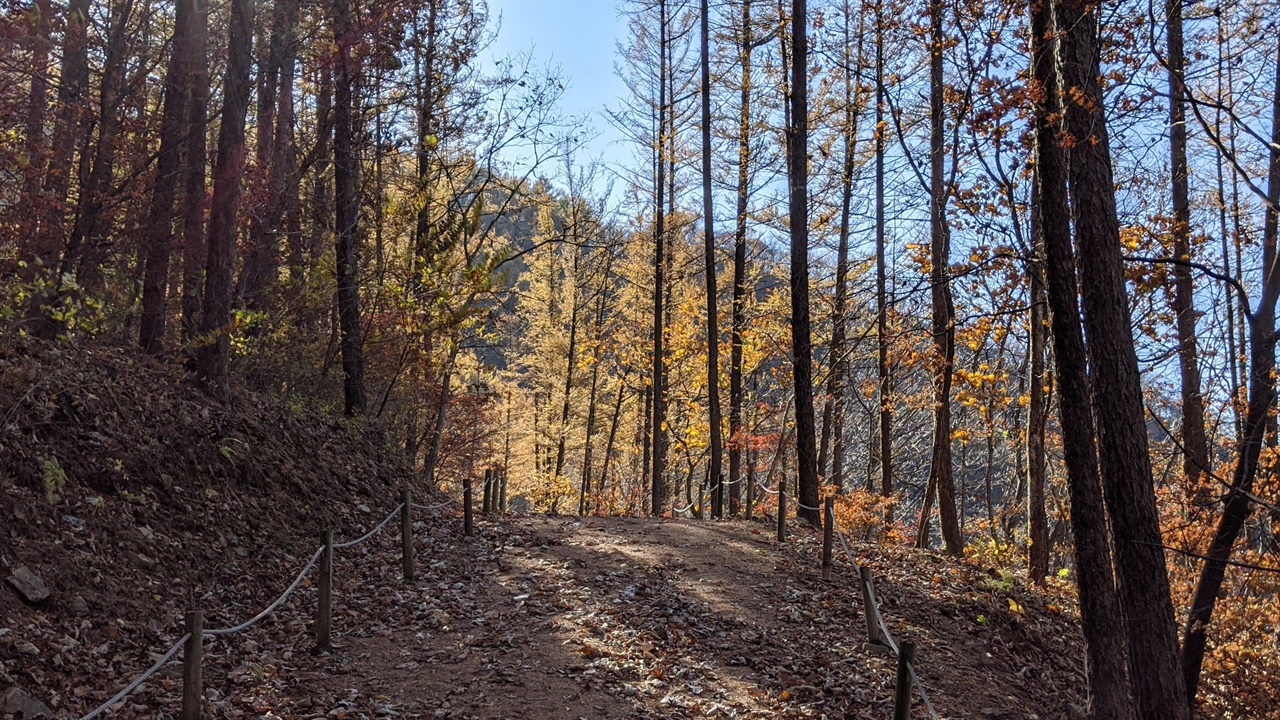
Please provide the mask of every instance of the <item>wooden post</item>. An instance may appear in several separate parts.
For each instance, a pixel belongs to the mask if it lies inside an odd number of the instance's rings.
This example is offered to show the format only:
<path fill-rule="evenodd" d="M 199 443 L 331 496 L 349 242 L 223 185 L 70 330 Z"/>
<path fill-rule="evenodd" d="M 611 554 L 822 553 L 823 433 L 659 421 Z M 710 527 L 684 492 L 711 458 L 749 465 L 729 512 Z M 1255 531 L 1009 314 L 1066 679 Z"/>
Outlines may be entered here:
<path fill-rule="evenodd" d="M 884 645 L 876 617 L 876 603 L 872 580 L 872 572 L 869 567 L 863 566 L 860 569 L 860 575 L 864 606 L 864 611 L 868 643 L 872 645 Z"/>
<path fill-rule="evenodd" d="M 472 479 L 469 474 L 464 476 L 463 501 L 464 499 L 464 536 L 470 536 L 473 532 L 472 484 Z"/>
<path fill-rule="evenodd" d="M 490 510 L 491 486 L 491 479 L 492 473 L 491 469 L 485 469 L 483 477 L 482 494 L 482 515 L 487 516 Z"/>
<path fill-rule="evenodd" d="M 824 518 L 822 560 L 822 580 L 829 580 L 832 564 L 832 556 L 834 533 L 834 497 L 828 496 L 824 503 Z"/>
<path fill-rule="evenodd" d="M 499 495 L 499 502 L 498 509 L 500 513 L 505 513 L 507 509 L 507 471 L 505 466 L 500 470 Z"/>
<path fill-rule="evenodd" d="M 785 523 L 786 517 L 786 502 L 785 483 L 781 482 L 779 484 L 777 516 L 777 534 L 776 538 L 779 543 L 785 542 L 786 536 L 786 527 Z"/>
<path fill-rule="evenodd" d="M 318 609 L 315 627 L 315 632 L 317 647 L 322 652 L 332 651 L 331 638 L 332 591 L 333 555 L 333 534 L 331 529 L 324 529 L 321 534 L 321 539 L 323 550 L 320 562 L 318 596 Z"/>
<path fill-rule="evenodd" d="M 746 485 L 745 512 L 745 520 L 753 520 L 755 484 L 753 474 L 749 474 L 744 481 Z"/>
<path fill-rule="evenodd" d="M 912 663 L 914 659 L 914 644 L 909 641 L 902 641 L 899 646 L 898 660 L 895 691 L 893 720 L 909 720 L 911 705 L 911 694 L 912 686 L 910 674 Z"/>
<path fill-rule="evenodd" d="M 402 491 L 401 526 L 402 564 L 402 578 L 405 583 L 414 583 L 414 553 L 412 523 L 412 513 L 411 492 L 407 488 Z"/>
<path fill-rule="evenodd" d="M 185 622 L 186 630 L 189 635 L 184 649 L 183 668 L 183 685 L 182 720 L 201 720 L 203 695 L 202 686 L 202 649 L 203 615 L 201 610 L 190 610 L 186 613 Z"/>

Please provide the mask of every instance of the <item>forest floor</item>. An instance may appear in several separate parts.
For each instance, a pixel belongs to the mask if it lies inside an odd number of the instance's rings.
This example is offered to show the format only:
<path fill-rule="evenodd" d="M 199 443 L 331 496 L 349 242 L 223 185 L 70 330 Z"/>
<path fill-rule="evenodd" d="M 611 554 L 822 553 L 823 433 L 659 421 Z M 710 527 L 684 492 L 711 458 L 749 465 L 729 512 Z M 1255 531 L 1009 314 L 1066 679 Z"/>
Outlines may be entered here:
<path fill-rule="evenodd" d="M 438 539 L 417 549 L 425 574 L 413 588 L 401 585 L 393 538 L 383 538 L 386 548 L 337 571 L 337 576 L 357 577 L 336 600 L 335 653 L 315 659 L 304 651 L 310 639 L 296 638 L 293 658 L 307 658 L 295 669 L 248 667 L 270 690 L 241 692 L 241 697 L 261 697 L 255 711 L 287 717 L 528 718 L 886 718 L 891 713 L 895 660 L 883 652 L 865 651 L 860 592 L 849 563 L 839 560 L 829 582 L 818 576 L 816 537 L 801 531 L 781 547 L 763 523 L 543 517 L 482 523 L 473 538 Z M 882 606 L 894 634 L 917 641 L 919 676 L 941 718 L 1069 718 L 1078 716 L 1080 647 L 1070 621 L 1038 605 L 1034 596 L 1010 603 L 1015 588 L 975 581 L 973 568 L 927 553 L 897 552 L 867 545 L 862 560 L 877 570 Z M 929 717 L 917 694 L 915 717 Z"/>

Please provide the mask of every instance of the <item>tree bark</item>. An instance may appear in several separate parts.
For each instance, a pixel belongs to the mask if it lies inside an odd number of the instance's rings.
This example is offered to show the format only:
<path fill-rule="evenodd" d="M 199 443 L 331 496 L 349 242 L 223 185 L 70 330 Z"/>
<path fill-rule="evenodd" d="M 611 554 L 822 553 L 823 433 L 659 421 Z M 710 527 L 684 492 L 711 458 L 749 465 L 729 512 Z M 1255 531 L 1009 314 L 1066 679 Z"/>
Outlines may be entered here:
<path fill-rule="evenodd" d="M 1175 314 L 1178 345 L 1182 415 L 1182 436 L 1184 471 L 1190 491 L 1197 487 L 1202 473 L 1210 468 L 1196 336 L 1196 313 L 1194 305 L 1194 289 L 1191 266 L 1175 263 L 1171 269 L 1174 282 L 1172 308 Z M 1173 255 L 1178 259 L 1191 261 L 1189 182 L 1184 74 L 1185 70 L 1182 11 L 1183 0 L 1166 0 L 1168 55 L 1167 59 L 1170 93 L 1170 139 Z"/>
<path fill-rule="evenodd" d="M 245 121 L 249 99 L 254 7 L 254 0 L 232 0 L 229 29 L 228 59 L 209 221 L 205 285 L 200 326 L 205 342 L 199 353 L 200 375 L 214 391 L 225 395 L 229 390 L 230 341 L 229 332 L 237 215 L 245 160 Z"/>
<path fill-rule="evenodd" d="M 808 228 L 808 188 L 807 15 L 806 0 L 792 0 L 791 87 L 791 122 L 788 135 L 788 155 L 791 313 L 792 356 L 796 411 L 798 494 L 797 515 L 817 527 L 820 523 L 812 370 L 812 358 L 809 295 Z"/>
<path fill-rule="evenodd" d="M 1026 485 L 1028 548 L 1028 575 L 1035 584 L 1042 584 L 1049 571 L 1049 546 L 1046 516 L 1045 479 L 1046 458 L 1045 437 L 1047 415 L 1046 390 L 1048 379 L 1045 364 L 1045 351 L 1047 336 L 1047 302 L 1044 274 L 1044 265 L 1046 252 L 1043 226 L 1044 214 L 1042 210 L 1032 214 L 1033 257 L 1026 265 L 1031 306 L 1029 312 L 1029 332 L 1027 372 L 1028 401 L 1026 419 Z M 1032 208 L 1038 208 L 1042 201 L 1038 194 L 1042 190 L 1037 180 L 1032 190 Z M 1046 57 L 1042 61 L 1047 63 L 1051 60 Z"/>
<path fill-rule="evenodd" d="M 885 499 L 893 495 L 893 471 L 892 452 L 893 402 L 889 361 L 888 308 L 886 259 L 885 192 L 885 137 L 884 106 L 886 102 L 884 80 L 884 18 L 882 1 L 876 2 L 876 122 L 875 145 L 875 217 L 877 329 L 878 358 L 877 365 L 879 396 L 879 414 L 880 493 Z M 890 509 L 889 520 L 893 516 Z"/>
<path fill-rule="evenodd" d="M 39 236 L 43 205 L 42 185 L 44 181 L 48 151 L 45 128 L 48 111 L 49 79 L 49 57 L 51 46 L 52 18 L 53 11 L 51 0 L 34 0 L 31 9 L 34 15 L 29 37 L 30 67 L 31 77 L 24 120 L 27 163 L 23 170 L 24 177 L 19 216 L 20 235 L 18 239 L 20 246 L 19 259 L 29 264 L 21 274 L 27 281 L 34 277 L 38 268 L 33 265 L 35 258 L 30 244 Z"/>
<path fill-rule="evenodd" d="M 1070 212 L 1067 202 L 1066 158 L 1061 144 L 1061 86 L 1055 60 L 1057 36 L 1050 0 L 1031 0 L 1031 39 L 1035 108 L 1035 183 L 1032 230 L 1041 234 L 1032 241 L 1044 248 L 1045 276 L 1058 381 L 1060 417 L 1074 540 L 1082 627 L 1086 642 L 1090 716 L 1099 720 L 1131 720 L 1134 716 L 1125 661 L 1125 628 L 1120 615 L 1107 534 L 1107 524 L 1095 442 L 1095 426 L 1090 400 L 1086 350 L 1079 317 L 1077 276 L 1070 234 Z"/>
<path fill-rule="evenodd" d="M 207 261 L 205 232 L 208 101 L 210 86 L 208 60 L 208 9 L 206 0 L 195 0 L 195 12 L 190 38 L 190 71 L 187 125 L 188 136 L 184 162 L 183 236 L 182 327 L 184 340 L 190 342 L 196 338 L 200 325 L 202 270 Z"/>
<path fill-rule="evenodd" d="M 729 456 L 730 512 L 736 515 L 739 510 L 740 484 L 742 476 L 742 456 L 746 440 L 743 434 L 743 345 L 746 326 L 746 307 L 748 291 L 746 283 L 746 239 L 748 204 L 750 190 L 751 130 L 752 29 L 751 0 L 742 0 L 742 30 L 740 52 L 741 75 L 738 136 L 738 166 L 736 194 L 736 211 L 730 375 L 730 431 Z"/>
<path fill-rule="evenodd" d="M 722 476 L 722 420 L 719 391 L 719 355 L 718 302 L 712 194 L 711 106 L 710 101 L 711 88 L 709 46 L 709 0 L 700 0 L 701 82 L 701 148 L 704 252 L 704 270 L 706 291 L 707 375 L 709 427 L 709 481 L 714 489 L 712 500 L 712 516 L 723 517 L 725 501 L 725 487 Z"/>
<path fill-rule="evenodd" d="M 70 188 L 73 156 L 79 140 L 84 131 L 86 92 L 88 81 L 87 29 L 90 0 L 70 0 L 65 16 L 57 98 L 57 111 L 50 147 L 50 156 L 44 183 L 44 195 L 41 209 L 42 215 L 38 234 L 24 254 L 40 264 L 50 276 L 56 275 L 56 267 L 66 236 L 65 217 L 69 216 L 67 201 Z"/>
<path fill-rule="evenodd" d="M 935 399 L 931 483 L 936 488 L 943 538 L 947 551 L 954 555 L 962 555 L 964 543 L 957 517 L 951 446 L 951 392 L 955 347 L 954 308 L 950 284 L 950 235 L 946 217 L 948 190 L 944 178 L 943 52 L 944 44 L 943 21 L 944 6 L 941 0 L 930 0 L 930 178 L 931 278 L 932 334 L 934 349 L 934 383 Z M 927 531 L 928 517 L 922 515 L 921 529 Z"/>
<path fill-rule="evenodd" d="M 1251 511 L 1250 493 L 1259 468 L 1260 451 L 1266 435 L 1271 411 L 1277 400 L 1276 379 L 1276 304 L 1280 294 L 1280 269 L 1276 251 L 1280 229 L 1280 124 L 1280 55 L 1275 66 L 1276 85 L 1273 91 L 1271 145 L 1267 194 L 1269 202 L 1265 211 L 1263 235 L 1264 274 L 1262 292 L 1253 314 L 1246 316 L 1250 352 L 1248 401 L 1243 432 L 1237 442 L 1237 460 L 1228 494 L 1195 589 L 1185 630 L 1182 654 L 1183 677 L 1189 700 L 1194 701 L 1199 682 L 1207 641 L 1207 633 L 1234 545 Z"/>
<path fill-rule="evenodd" d="M 144 352 L 157 353 L 163 349 L 167 312 L 166 306 L 175 204 L 179 177 L 185 170 L 183 163 L 184 147 L 192 130 L 189 125 L 190 82 L 192 78 L 190 53 L 194 47 L 191 38 L 197 10 L 195 0 L 178 0 L 175 4 L 175 17 L 170 60 L 165 79 L 163 113 L 157 162 L 145 239 L 146 254 L 139 336 L 139 343 Z"/>
<path fill-rule="evenodd" d="M 652 407 L 651 438 L 651 515 L 660 516 L 664 511 L 669 493 L 665 477 L 666 433 L 666 410 L 663 301 L 665 282 L 665 211 L 664 207 L 667 115 L 667 59 L 666 50 L 668 34 L 666 0 L 659 0 L 659 50 L 660 54 L 658 120 L 655 190 L 655 246 L 654 265 L 652 361 L 651 380 Z"/>
<path fill-rule="evenodd" d="M 850 31 L 850 8 L 846 2 L 843 15 L 844 74 L 844 105 L 843 152 L 840 184 L 840 214 L 833 312 L 833 326 L 830 353 L 831 357 L 828 384 L 829 403 L 832 409 L 831 428 L 831 471 L 827 481 L 840 493 L 844 488 L 844 421 L 845 417 L 844 388 L 849 372 L 847 341 L 847 314 L 851 205 L 854 186 L 853 178 L 860 113 L 858 102 L 859 89 L 855 87 L 855 72 L 860 86 L 863 34 L 859 28 L 856 54 L 852 50 L 853 46 Z"/>
<path fill-rule="evenodd" d="M 1065 31 L 1061 46 L 1063 84 L 1071 98 L 1064 111 L 1071 144 L 1069 172 L 1084 317 L 1105 497 L 1110 515 L 1121 609 L 1126 622 L 1129 664 L 1138 717 L 1144 720 L 1185 720 L 1188 716 L 1185 685 L 1179 662 L 1175 620 L 1153 486 L 1141 384 L 1133 338 L 1120 240 L 1103 95 L 1099 84 L 1098 9 L 1084 0 L 1063 0 L 1058 6 L 1058 26 Z"/>
<path fill-rule="evenodd" d="M 360 322 L 358 268 L 356 253 L 357 226 L 359 218 L 358 194 L 359 176 L 359 158 L 355 147 L 356 125 L 354 91 L 358 69 L 353 47 L 356 43 L 352 5 L 350 0 L 333 0 L 331 11 L 335 44 L 337 51 L 334 73 L 334 141 L 335 195 L 337 302 L 341 335 L 341 351 L 344 376 L 344 413 L 349 416 L 363 415 L 366 406 L 362 333 Z"/>

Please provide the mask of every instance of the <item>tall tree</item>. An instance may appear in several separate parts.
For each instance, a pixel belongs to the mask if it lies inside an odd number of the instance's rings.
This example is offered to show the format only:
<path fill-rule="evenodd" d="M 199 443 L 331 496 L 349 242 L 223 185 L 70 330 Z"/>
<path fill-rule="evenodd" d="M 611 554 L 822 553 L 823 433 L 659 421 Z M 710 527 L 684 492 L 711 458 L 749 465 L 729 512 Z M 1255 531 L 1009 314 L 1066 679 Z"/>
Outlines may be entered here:
<path fill-rule="evenodd" d="M 245 124 L 249 100 L 254 12 L 254 0 L 232 0 L 228 33 L 228 55 L 217 154 L 214 170 L 214 188 L 210 206 L 204 291 L 200 327 L 205 343 L 199 351 L 198 362 L 201 375 L 216 392 L 225 394 L 229 391 L 231 299 L 237 218 L 245 160 Z"/>
<path fill-rule="evenodd" d="M 1280 202 L 1280 51 L 1278 47 L 1272 101 L 1272 119 L 1262 241 L 1263 261 L 1263 280 L 1256 306 L 1251 313 L 1245 313 L 1249 351 L 1248 399 L 1243 428 L 1237 441 L 1236 462 L 1222 511 L 1197 581 L 1184 633 L 1182 667 L 1188 699 L 1194 701 L 1200 678 L 1207 641 L 1207 633 L 1234 546 L 1251 512 L 1254 496 L 1252 490 L 1260 465 L 1261 450 L 1277 400 L 1276 375 L 1276 306 L 1280 296 Z"/>
<path fill-rule="evenodd" d="M 706 290 L 707 374 L 709 430 L 709 480 L 713 488 L 713 516 L 723 517 L 725 503 L 724 482 L 722 475 L 722 420 L 719 391 L 719 360 L 718 297 L 716 279 L 716 253 L 713 214 L 712 186 L 711 107 L 709 0 L 700 0 L 701 80 L 701 148 L 704 257 L 704 270 Z"/>
<path fill-rule="evenodd" d="M 941 0 L 929 0 L 930 33 L 930 232 L 931 330 L 933 349 L 934 421 L 931 467 L 920 518 L 917 546 L 924 547 L 928 545 L 929 507 L 932 497 L 937 496 L 944 543 L 948 552 L 957 556 L 963 552 L 963 541 L 957 516 L 951 444 L 951 394 L 955 349 L 954 305 L 950 284 L 950 233 L 946 218 L 948 190 L 944 173 L 945 148 L 944 125 L 944 95 L 943 52 L 945 44 L 943 25 L 944 6 Z"/>
<path fill-rule="evenodd" d="M 50 274 L 54 274 L 60 251 L 63 247 L 66 234 L 65 217 L 69 216 L 67 201 L 72 179 L 72 162 L 78 139 L 84 131 L 86 94 L 89 77 L 88 50 L 89 0 L 69 0 L 64 17 L 62 47 L 57 95 L 57 109 L 50 145 L 50 155 L 44 182 L 44 191 L 41 205 L 42 215 L 38 232 L 23 255 L 41 264 Z"/>
<path fill-rule="evenodd" d="M 1042 202 L 1038 194 L 1042 189 L 1037 181 L 1032 190 L 1033 215 L 1032 258 L 1028 261 L 1026 271 L 1030 298 L 1027 373 L 1026 460 L 1028 559 L 1028 574 L 1033 583 L 1042 584 L 1049 571 L 1049 540 L 1046 516 L 1046 454 L 1045 439 L 1047 416 L 1046 391 L 1050 378 L 1045 365 L 1045 355 L 1048 331 L 1047 316 L 1048 310 L 1044 276 L 1045 248 L 1043 224 L 1044 211 L 1038 208 Z M 1052 57 L 1044 57 L 1043 62 L 1050 63 Z M 1049 0 L 1037 0 L 1043 5 Z"/>
<path fill-rule="evenodd" d="M 1196 315 L 1191 265 L 1179 263 L 1172 266 L 1173 284 L 1173 307 L 1178 346 L 1182 416 L 1181 438 L 1183 449 L 1184 472 L 1191 488 L 1197 485 L 1202 473 L 1210 468 L 1196 336 Z M 1185 53 L 1184 49 L 1182 0 L 1166 0 L 1166 9 L 1168 53 L 1167 62 L 1170 96 L 1170 141 L 1173 255 L 1178 259 L 1192 260 L 1192 250 L 1190 238 L 1191 210 L 1189 196 L 1189 171 L 1187 153 L 1187 123 L 1185 101 Z"/>
<path fill-rule="evenodd" d="M 358 43 L 351 0 L 332 0 L 331 16 L 336 50 L 334 77 L 334 182 L 335 194 L 337 301 L 341 339 L 340 343 L 344 376 L 344 413 L 348 415 L 362 415 L 366 407 L 362 330 L 360 322 L 358 267 L 356 255 L 356 240 L 359 215 L 359 156 L 355 145 L 357 129 L 355 94 L 358 71 L 355 47 Z"/>
<path fill-rule="evenodd" d="M 1067 200 L 1067 160 L 1062 143 L 1062 85 L 1055 61 L 1058 39 L 1051 0 L 1032 0 L 1030 4 L 1032 66 L 1035 132 L 1035 184 L 1032 212 L 1033 245 L 1044 248 L 1045 293 L 1049 302 L 1063 440 L 1063 458 L 1066 466 L 1082 623 L 1086 645 L 1091 717 L 1101 720 L 1131 720 L 1133 711 L 1125 659 L 1125 626 L 1119 610 L 1110 552 L 1087 372 L 1088 361 L 1080 320 L 1076 266 L 1070 233 L 1071 218 Z"/>
<path fill-rule="evenodd" d="M 1077 246 L 1084 325 L 1097 426 L 1101 468 L 1115 554 L 1120 605 L 1127 629 L 1128 657 L 1138 717 L 1147 720 L 1183 720 L 1188 717 L 1185 685 L 1179 661 L 1176 627 L 1152 477 L 1144 406 L 1124 271 L 1104 99 L 1099 80 L 1099 7 L 1084 0 L 1062 0 L 1057 7 L 1058 25 L 1064 33 L 1061 45 L 1063 87 L 1070 90 L 1064 118 L 1072 143 L 1068 173 Z"/>
<path fill-rule="evenodd" d="M 738 125 L 738 156 L 734 245 L 734 266 L 730 374 L 730 417 L 729 472 L 731 513 L 737 513 L 742 474 L 742 455 L 745 442 L 743 423 L 743 345 L 746 326 L 747 280 L 747 231 L 752 155 L 751 146 L 752 51 L 754 47 L 752 27 L 751 0 L 742 0 L 739 53 L 740 71 L 740 95 Z"/>
<path fill-rule="evenodd" d="M 45 125 L 48 111 L 49 77 L 49 58 L 52 42 L 53 7 L 51 0 L 35 0 L 31 9 L 32 17 L 29 37 L 30 71 L 31 75 L 24 123 L 26 160 L 21 201 L 20 237 L 23 248 L 19 258 L 29 263 L 33 260 L 25 246 L 38 236 L 41 214 L 43 210 L 42 189 L 48 151 Z M 34 276 L 35 267 L 29 266 L 25 275 L 29 278 Z"/>
<path fill-rule="evenodd" d="M 877 337 L 878 415 L 880 490 L 882 497 L 891 497 L 893 492 L 893 465 L 892 448 L 893 414 L 892 381 L 889 362 L 888 296 L 887 289 L 885 195 L 885 148 L 887 127 L 884 116 L 886 97 L 884 78 L 884 40 L 885 24 L 883 0 L 876 0 L 875 8 L 876 26 L 876 59 L 875 63 L 876 91 L 875 170 L 875 218 Z"/>
<path fill-rule="evenodd" d="M 796 412 L 796 447 L 798 478 L 798 516 L 816 525 L 820 522 L 812 370 L 812 355 L 809 300 L 808 212 L 808 54 L 806 0 L 792 0 L 790 70 L 791 81 L 790 108 L 790 124 L 788 130 L 788 158 L 791 315 L 792 357 Z"/>
<path fill-rule="evenodd" d="M 860 99 L 861 69 L 863 41 L 862 25 L 858 29 L 856 52 L 852 40 L 850 23 L 852 11 L 850 3 L 846 0 L 843 10 L 843 95 L 842 160 L 840 180 L 840 207 L 833 314 L 833 325 L 830 351 L 831 359 L 828 380 L 828 387 L 831 435 L 831 471 L 828 482 L 839 492 L 844 488 L 844 456 L 845 414 L 844 389 L 850 366 L 847 346 L 847 308 L 849 297 L 849 247 L 857 140 L 861 108 Z M 825 467 L 825 462 L 819 461 L 820 469 Z M 828 425 L 824 417 L 824 429 Z"/>
<path fill-rule="evenodd" d="M 183 338 L 188 341 L 194 339 L 200 327 L 202 272 L 207 256 L 205 232 L 208 101 L 210 86 L 208 52 L 208 11 L 207 0 L 195 0 L 195 13 L 189 38 L 189 70 L 187 113 L 187 142 L 184 163 L 184 187 L 182 253 L 183 262 L 181 303 Z"/>
<path fill-rule="evenodd" d="M 666 189 L 667 97 L 668 62 L 667 57 L 668 21 L 666 0 L 658 0 L 659 21 L 659 91 L 655 156 L 656 163 L 654 217 L 654 268 L 651 388 L 652 400 L 652 420 L 650 424 L 652 461 L 651 470 L 651 497 L 650 514 L 659 517 L 664 511 L 669 493 L 665 475 L 666 466 L 666 365 L 664 351 L 664 299 L 666 260 L 666 239 L 664 194 Z"/>
<path fill-rule="evenodd" d="M 174 29 L 170 45 L 170 58 L 165 77 L 162 126 L 148 221 L 144 228 L 146 232 L 146 253 L 142 301 L 142 313 L 139 328 L 139 343 L 143 350 L 154 354 L 162 349 L 167 318 L 166 305 L 176 197 L 187 138 L 192 132 L 189 122 L 190 83 L 193 77 L 191 52 L 196 47 L 192 40 L 197 10 L 195 0 L 179 0 L 175 4 Z"/>

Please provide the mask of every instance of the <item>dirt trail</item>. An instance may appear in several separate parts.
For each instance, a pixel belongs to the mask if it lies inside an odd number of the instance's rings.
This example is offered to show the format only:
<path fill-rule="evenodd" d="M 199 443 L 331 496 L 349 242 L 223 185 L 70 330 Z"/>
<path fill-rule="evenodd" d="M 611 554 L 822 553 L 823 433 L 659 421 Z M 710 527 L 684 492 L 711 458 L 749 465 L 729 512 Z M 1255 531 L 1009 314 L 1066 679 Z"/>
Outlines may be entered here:
<path fill-rule="evenodd" d="M 885 718 L 890 714 L 894 661 L 884 654 L 864 651 L 862 610 L 850 567 L 840 562 L 832 582 L 822 583 L 814 567 L 815 540 L 805 532 L 779 549 L 764 524 L 608 518 L 533 518 L 481 524 L 476 538 L 433 539 L 418 549 L 422 576 L 412 589 L 395 583 L 396 557 L 388 545 L 336 574 L 351 577 L 360 567 L 373 574 L 338 591 L 335 654 L 301 662 L 286 685 L 274 693 L 275 717 L 602 718 L 788 717 Z M 991 617 L 929 599 L 925 616 L 905 623 L 915 600 L 886 584 L 884 607 L 896 634 L 917 640 L 923 659 L 920 676 L 943 718 L 1067 718 L 1075 697 L 1074 679 L 1069 645 L 1063 661 L 1035 669 L 1019 652 L 1035 652 L 1039 639 L 1018 652 L 1010 649 L 1029 640 L 997 615 L 1003 599 L 984 605 Z M 917 553 L 915 562 L 936 563 L 934 556 Z M 916 717 L 928 717 L 917 697 Z"/>

